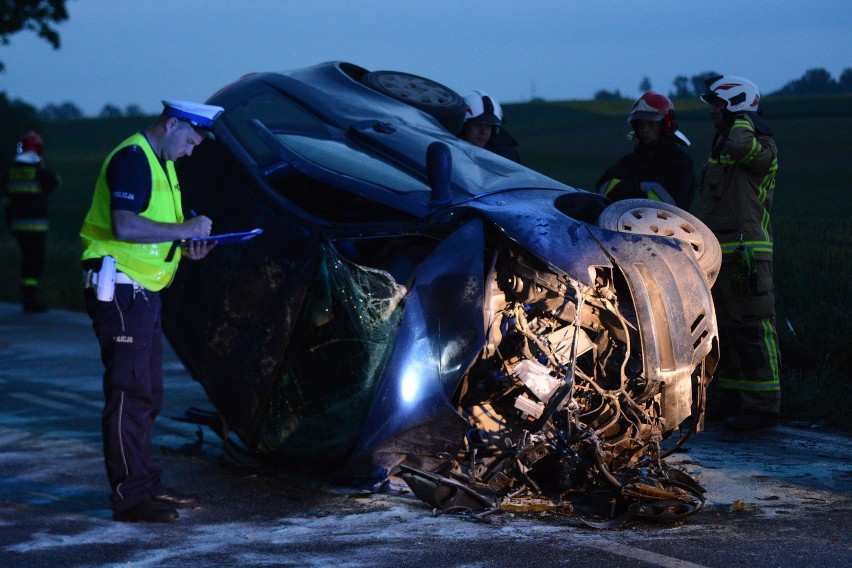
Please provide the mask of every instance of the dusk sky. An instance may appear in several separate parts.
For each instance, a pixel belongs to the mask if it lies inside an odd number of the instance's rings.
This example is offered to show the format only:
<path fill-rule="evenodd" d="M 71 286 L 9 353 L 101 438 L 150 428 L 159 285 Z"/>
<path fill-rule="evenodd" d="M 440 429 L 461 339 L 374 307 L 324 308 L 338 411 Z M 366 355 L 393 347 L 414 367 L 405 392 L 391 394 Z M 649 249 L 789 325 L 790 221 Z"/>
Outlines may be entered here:
<path fill-rule="evenodd" d="M 617 90 L 630 99 L 639 95 L 639 84 L 647 75 L 654 89 L 668 94 L 677 75 L 691 76 L 710 71 L 746 76 L 757 84 L 763 93 L 773 92 L 811 68 L 824 67 L 836 79 L 852 62 L 852 3 L 847 0 L 654 1 L 490 0 L 68 0 L 69 20 L 57 26 L 62 46 L 57 50 L 28 30 L 11 36 L 9 46 L 0 46 L 0 57 L 7 69 L 0 77 L 0 91 L 40 108 L 49 103 L 73 102 L 87 115 L 94 116 L 108 103 L 124 108 L 134 103 L 147 113 L 158 113 L 163 97 L 204 101 L 217 90 L 248 72 L 289 70 L 332 60 L 348 61 L 371 70 L 397 70 L 427 77 L 463 93 L 480 88 L 503 103 L 527 101 L 534 96 L 548 100 L 589 99 L 600 89 Z"/>

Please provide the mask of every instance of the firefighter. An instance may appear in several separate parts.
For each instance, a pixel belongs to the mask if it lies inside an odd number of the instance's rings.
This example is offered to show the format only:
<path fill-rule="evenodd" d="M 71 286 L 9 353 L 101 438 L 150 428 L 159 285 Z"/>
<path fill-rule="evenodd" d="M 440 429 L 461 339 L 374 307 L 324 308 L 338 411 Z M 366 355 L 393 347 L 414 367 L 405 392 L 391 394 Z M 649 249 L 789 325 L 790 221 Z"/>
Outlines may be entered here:
<path fill-rule="evenodd" d="M 184 217 L 174 161 L 189 155 L 206 137 L 223 108 L 184 101 L 165 100 L 163 113 L 146 129 L 136 133 L 117 146 L 105 160 L 96 183 L 91 207 L 80 232 L 83 247 L 82 262 L 86 283 L 84 301 L 99 343 L 104 366 L 103 391 L 105 396 L 102 423 L 106 470 L 112 491 L 111 498 L 114 519 L 123 522 L 170 522 L 180 517 L 176 509 L 198 507 L 200 498 L 167 488 L 161 479 L 162 469 L 153 457 L 152 431 L 163 401 L 162 346 L 159 291 L 172 282 L 182 255 L 196 261 L 207 255 L 213 244 L 192 241 L 183 249 L 172 248 L 173 241 L 209 236 L 213 221 L 203 215 Z"/>
<path fill-rule="evenodd" d="M 492 152 L 519 163 L 520 159 L 517 149 L 518 143 L 503 127 L 503 113 L 501 105 L 494 99 L 482 91 L 476 90 L 464 96 L 466 107 L 464 123 L 459 137 L 477 146 L 482 147 Z"/>
<path fill-rule="evenodd" d="M 613 201 L 632 198 L 643 198 L 666 202 L 686 210 L 690 209 L 696 189 L 693 161 L 684 149 L 684 145 L 690 145 L 689 140 L 679 131 L 673 104 L 668 97 L 650 90 L 635 101 L 628 116 L 631 131 L 627 138 L 639 140 L 632 153 L 623 157 L 614 165 L 605 171 L 594 187 Z"/>
<path fill-rule="evenodd" d="M 723 75 L 708 79 L 701 100 L 711 106 L 710 115 L 716 130 L 710 155 L 703 169 L 700 195 L 701 217 L 718 238 L 723 249 L 723 263 L 718 279 L 712 290 L 719 324 L 721 359 L 716 371 L 715 382 L 718 397 L 712 413 L 725 420 L 724 426 L 730 430 L 748 431 L 777 425 L 780 413 L 779 352 L 775 321 L 773 272 L 772 268 L 773 244 L 770 214 L 778 166 L 777 149 L 770 129 L 758 113 L 760 97 L 757 85 L 741 77 Z"/>
<path fill-rule="evenodd" d="M 12 165 L 7 172 L 3 189 L 6 206 L 6 220 L 17 241 L 22 255 L 20 288 L 23 311 L 29 313 L 43 312 L 48 309 L 39 296 L 39 288 L 46 261 L 46 237 L 48 229 L 48 197 L 61 183 L 58 175 L 46 168 L 42 154 L 44 145 L 41 136 L 35 132 L 31 131 L 25 134 L 18 143 L 15 157 Z"/>

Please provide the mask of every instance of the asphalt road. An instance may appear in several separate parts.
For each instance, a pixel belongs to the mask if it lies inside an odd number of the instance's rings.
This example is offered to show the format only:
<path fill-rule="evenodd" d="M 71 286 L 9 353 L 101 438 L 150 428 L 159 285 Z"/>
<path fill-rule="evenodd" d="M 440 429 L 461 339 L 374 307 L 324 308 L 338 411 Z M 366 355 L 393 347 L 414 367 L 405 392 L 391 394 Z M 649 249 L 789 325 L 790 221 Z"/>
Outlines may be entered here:
<path fill-rule="evenodd" d="M 852 556 L 852 439 L 785 425 L 758 435 L 731 435 L 712 425 L 689 441 L 687 450 L 668 458 L 698 477 L 709 493 L 703 510 L 676 525 L 629 523 L 614 530 L 588 529 L 569 517 L 496 514 L 483 523 L 464 516 L 436 515 L 409 494 L 367 494 L 301 474 L 260 472 L 231 460 L 212 430 L 177 420 L 190 407 L 211 408 L 200 385 L 192 381 L 169 349 L 165 361 L 166 404 L 155 433 L 155 446 L 161 450 L 168 485 L 203 496 L 203 508 L 184 512 L 176 523 L 162 525 L 117 523 L 111 519 L 100 437 L 101 368 L 94 335 L 85 314 L 56 310 L 36 315 L 23 315 L 17 305 L 0 303 L 0 566 L 58 567 L 65 566 L 193 567 L 198 566 L 333 566 L 338 567 L 479 566 L 665 566 L 850 566 Z"/>

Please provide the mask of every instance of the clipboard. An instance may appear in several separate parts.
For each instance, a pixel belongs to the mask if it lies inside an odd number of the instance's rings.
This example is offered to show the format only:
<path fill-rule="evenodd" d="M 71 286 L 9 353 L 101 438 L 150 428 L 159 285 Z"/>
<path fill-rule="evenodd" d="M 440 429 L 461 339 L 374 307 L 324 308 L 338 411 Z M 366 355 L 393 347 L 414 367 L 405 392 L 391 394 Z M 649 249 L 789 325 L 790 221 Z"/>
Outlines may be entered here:
<path fill-rule="evenodd" d="M 207 242 L 214 241 L 218 244 L 228 244 L 241 243 L 249 240 L 263 233 L 263 229 L 257 228 L 250 231 L 230 233 L 217 235 L 213 235 L 206 237 L 196 237 L 189 239 L 173 240 L 171 247 L 166 256 L 165 262 L 170 262 L 174 259 L 175 252 L 178 247 L 184 248 L 188 247 L 191 242 Z"/>
<path fill-rule="evenodd" d="M 250 231 L 229 233 L 216 235 L 212 235 L 205 237 L 196 237 L 189 239 L 182 240 L 180 245 L 186 246 L 191 242 L 210 242 L 215 241 L 217 245 L 226 244 L 235 244 L 247 241 L 263 233 L 263 229 L 256 228 Z"/>

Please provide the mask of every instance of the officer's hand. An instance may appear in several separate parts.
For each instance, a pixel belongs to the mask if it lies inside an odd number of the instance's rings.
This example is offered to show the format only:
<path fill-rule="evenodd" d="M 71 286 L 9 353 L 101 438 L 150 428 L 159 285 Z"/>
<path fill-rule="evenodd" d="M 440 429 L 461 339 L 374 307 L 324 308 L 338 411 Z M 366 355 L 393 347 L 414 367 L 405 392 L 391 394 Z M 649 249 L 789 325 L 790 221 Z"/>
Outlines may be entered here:
<path fill-rule="evenodd" d="M 201 215 L 199 216 L 193 217 L 184 221 L 184 225 L 189 229 L 189 233 L 185 238 L 202 237 L 206 237 L 210 235 L 212 227 L 212 220 L 206 216 Z"/>
<path fill-rule="evenodd" d="M 194 241 L 189 241 L 182 252 L 182 256 L 185 256 L 192 260 L 199 260 L 205 257 L 215 246 L 215 241 L 206 241 L 202 242 Z"/>

